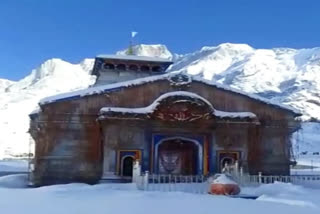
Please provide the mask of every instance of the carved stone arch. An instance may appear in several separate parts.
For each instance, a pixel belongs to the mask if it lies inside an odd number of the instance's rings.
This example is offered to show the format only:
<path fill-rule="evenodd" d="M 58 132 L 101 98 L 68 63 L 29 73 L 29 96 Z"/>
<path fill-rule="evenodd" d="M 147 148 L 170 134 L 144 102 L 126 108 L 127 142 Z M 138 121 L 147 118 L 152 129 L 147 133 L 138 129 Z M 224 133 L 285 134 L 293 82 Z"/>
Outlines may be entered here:
<path fill-rule="evenodd" d="M 193 121 L 203 119 L 211 119 L 213 115 L 214 109 L 210 103 L 199 95 L 189 92 L 180 91 L 176 92 L 171 92 L 163 95 L 158 98 L 154 103 L 155 107 L 149 117 L 153 119 L 158 119 L 166 121 Z"/>

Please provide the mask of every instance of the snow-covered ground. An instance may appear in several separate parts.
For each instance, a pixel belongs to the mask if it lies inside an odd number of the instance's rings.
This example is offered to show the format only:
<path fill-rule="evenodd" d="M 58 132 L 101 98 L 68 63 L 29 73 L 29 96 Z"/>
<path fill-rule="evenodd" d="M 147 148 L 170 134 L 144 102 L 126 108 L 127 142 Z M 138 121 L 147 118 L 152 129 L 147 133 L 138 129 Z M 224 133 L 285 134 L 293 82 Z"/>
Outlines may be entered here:
<path fill-rule="evenodd" d="M 0 160 L 0 174 L 1 176 L 1 172 L 27 172 L 28 170 L 28 161 L 26 160 Z"/>
<path fill-rule="evenodd" d="M 291 169 L 291 175 L 320 175 L 320 167 L 314 167 L 316 168 L 306 169 Z"/>
<path fill-rule="evenodd" d="M 293 142 L 293 148 L 295 155 L 296 160 L 300 166 L 301 165 L 315 167 L 320 167 L 320 123 L 315 123 L 310 122 L 306 123 L 303 123 L 302 127 L 299 131 L 294 134 L 292 138 Z"/>
<path fill-rule="evenodd" d="M 179 192 L 150 192 L 137 190 L 134 184 L 103 184 L 95 185 L 77 184 L 57 185 L 38 188 L 22 188 L 27 180 L 21 175 L 13 175 L 0 178 L 0 213 L 9 214 L 58 214 L 83 214 L 94 213 L 126 214 L 130 213 L 145 214 L 181 213 L 186 214 L 193 214 L 197 213 L 206 214 L 217 213 L 258 214 L 283 214 L 287 213 L 294 214 L 301 214 L 305 213 L 310 214 L 320 213 L 320 206 L 319 202 L 320 194 L 320 189 L 309 189 L 289 184 L 278 183 L 267 185 L 263 185 L 257 188 L 246 188 L 242 189 L 242 194 L 251 194 L 260 196 L 257 200 L 241 199 L 231 198 L 224 196 L 216 196 L 204 194 L 194 194 Z"/>

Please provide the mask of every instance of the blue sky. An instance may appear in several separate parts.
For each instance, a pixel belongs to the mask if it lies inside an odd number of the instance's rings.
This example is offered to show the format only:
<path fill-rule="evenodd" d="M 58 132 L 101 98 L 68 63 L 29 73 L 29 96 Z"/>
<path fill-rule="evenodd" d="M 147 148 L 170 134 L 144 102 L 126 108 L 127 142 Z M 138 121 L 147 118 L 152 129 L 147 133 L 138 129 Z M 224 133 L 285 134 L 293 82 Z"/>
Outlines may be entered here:
<path fill-rule="evenodd" d="M 256 48 L 289 47 L 296 48 L 307 48 L 320 46 L 320 0 L 223 0 L 218 1 L 212 0 L 183 1 L 165 0 L 113 0 L 92 0 L 88 1 L 74 0 L 1 0 L 0 9 L 0 78 L 15 80 L 21 79 L 45 60 L 55 57 L 76 63 L 85 58 L 93 57 L 101 53 L 111 53 L 127 47 L 131 31 L 138 31 L 137 42 L 150 44 L 161 43 L 166 45 L 172 52 L 181 53 L 192 52 L 204 46 L 214 46 L 224 42 L 241 43 L 246 43 Z"/>

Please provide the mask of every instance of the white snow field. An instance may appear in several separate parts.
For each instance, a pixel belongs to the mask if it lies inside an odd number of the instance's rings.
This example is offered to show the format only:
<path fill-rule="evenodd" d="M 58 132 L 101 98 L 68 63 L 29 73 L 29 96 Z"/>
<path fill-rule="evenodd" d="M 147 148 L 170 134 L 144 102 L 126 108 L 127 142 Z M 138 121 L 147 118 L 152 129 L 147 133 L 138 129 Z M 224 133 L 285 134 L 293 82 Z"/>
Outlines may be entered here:
<path fill-rule="evenodd" d="M 134 47 L 134 54 L 144 56 L 156 56 L 174 60 L 174 64 L 169 68 L 169 72 L 180 71 L 201 77 L 207 80 L 229 86 L 235 89 L 244 91 L 245 93 L 259 95 L 273 102 L 288 105 L 304 113 L 303 119 L 315 118 L 320 120 L 320 48 L 306 49 L 277 48 L 271 49 L 255 49 L 245 44 L 234 44 L 226 43 L 213 47 L 205 47 L 193 53 L 182 55 L 173 54 L 163 45 L 139 45 Z M 94 59 L 86 59 L 78 64 L 74 64 L 58 59 L 50 59 L 34 70 L 22 80 L 15 82 L 8 80 L 0 79 L 0 159 L 28 153 L 31 140 L 28 133 L 29 123 L 28 114 L 37 108 L 37 104 L 42 98 L 58 94 L 87 88 L 94 83 L 95 77 L 91 75 Z M 294 137 L 299 140 L 300 149 L 295 151 L 298 156 L 302 152 L 307 151 L 307 156 L 301 154 L 297 160 L 302 162 L 306 159 L 308 164 L 313 159 L 318 160 L 320 156 L 313 155 L 313 152 L 320 152 L 320 139 L 319 134 L 320 124 L 313 123 L 304 126 L 302 131 L 298 135 L 303 137 Z M 125 54 L 125 51 L 121 51 L 117 54 Z"/>
<path fill-rule="evenodd" d="M 33 70 L 30 75 L 21 80 L 1 89 L 1 81 L 0 84 L 0 128 L 1 132 L 0 139 L 0 158 L 10 158 L 12 154 L 16 155 L 27 154 L 29 151 L 29 145 L 31 138 L 28 133 L 29 123 L 29 114 L 38 107 L 37 103 L 41 98 L 60 93 L 85 88 L 94 83 L 95 77 L 89 75 L 93 65 L 93 60 L 89 59 L 83 61 L 79 64 L 72 64 L 59 59 L 52 59 L 45 62 L 38 68 Z"/>
<path fill-rule="evenodd" d="M 315 169 L 311 171 L 316 171 L 319 175 L 320 173 L 320 123 L 315 123 L 309 122 L 303 124 L 301 129 L 293 135 L 292 139 L 293 141 L 293 148 L 295 155 L 296 160 L 300 166 L 301 165 L 310 166 L 315 168 Z"/>
<path fill-rule="evenodd" d="M 27 172 L 28 170 L 28 161 L 26 160 L 0 160 L 0 175 L 1 177 L 1 172 Z"/>
<path fill-rule="evenodd" d="M 27 179 L 21 175 L 13 175 L 0 178 L 0 214 L 58 214 L 98 214 L 102 213 L 111 214 L 154 214 L 173 213 L 194 214 L 198 213 L 205 214 L 219 213 L 230 214 L 271 214 L 269 213 L 278 214 L 320 214 L 320 208 L 319 200 L 320 196 L 320 190 L 309 189 L 289 184 L 279 183 L 267 185 L 263 185 L 257 188 L 244 188 L 241 193 L 248 194 L 252 194 L 261 196 L 256 200 L 231 198 L 224 196 L 216 196 L 204 194 L 194 194 L 179 192 L 157 192 L 139 191 L 134 184 L 103 184 L 95 185 L 77 184 L 57 185 L 38 188 L 23 188 Z"/>

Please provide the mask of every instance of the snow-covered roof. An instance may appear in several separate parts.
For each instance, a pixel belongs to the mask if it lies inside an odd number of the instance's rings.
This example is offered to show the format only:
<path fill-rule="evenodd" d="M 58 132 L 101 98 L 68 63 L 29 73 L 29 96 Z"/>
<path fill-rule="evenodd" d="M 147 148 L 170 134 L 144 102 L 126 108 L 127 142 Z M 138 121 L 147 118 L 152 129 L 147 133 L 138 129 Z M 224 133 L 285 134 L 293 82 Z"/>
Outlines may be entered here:
<path fill-rule="evenodd" d="M 185 91 L 176 91 L 172 92 L 169 92 L 164 94 L 159 97 L 150 105 L 146 107 L 138 108 L 131 108 L 111 107 L 106 107 L 101 109 L 100 112 L 100 113 L 109 112 L 114 112 L 129 113 L 144 114 L 151 113 L 155 110 L 162 100 L 163 100 L 169 97 L 178 96 L 183 96 L 197 99 L 201 100 L 205 103 L 213 110 L 211 103 L 202 97 L 194 93 Z"/>
<path fill-rule="evenodd" d="M 103 114 L 105 113 L 112 112 L 127 114 L 148 114 L 153 113 L 157 105 L 152 105 L 154 104 L 151 105 L 146 107 L 138 108 L 131 108 L 111 107 L 105 107 L 100 110 L 100 114 L 104 115 Z M 251 112 L 227 112 L 214 109 L 212 115 L 223 119 L 226 118 L 236 119 L 237 118 L 248 118 L 253 119 L 258 117 L 253 113 Z"/>
<path fill-rule="evenodd" d="M 28 115 L 32 115 L 37 114 L 41 112 L 41 108 L 37 107 Z"/>
<path fill-rule="evenodd" d="M 186 75 L 188 74 L 183 74 L 179 72 L 173 72 L 161 75 L 160 75 L 141 78 L 112 84 L 90 87 L 87 89 L 66 93 L 55 95 L 57 96 L 51 96 L 40 100 L 39 104 L 42 105 L 65 100 L 75 99 L 96 94 L 100 94 L 111 91 L 115 90 L 119 90 L 122 88 L 133 87 L 131 86 L 146 84 L 144 83 L 149 83 L 161 80 L 166 80 L 171 77 L 177 75 Z M 301 113 L 295 109 L 285 105 L 279 103 L 273 102 L 269 100 L 256 95 L 250 94 L 244 92 L 230 87 L 195 76 L 189 76 L 192 80 L 199 82 L 224 90 L 239 94 L 253 99 L 282 109 L 290 111 L 298 115 L 301 115 Z"/>
<path fill-rule="evenodd" d="M 214 110 L 214 114 L 216 117 L 225 118 L 249 118 L 254 119 L 252 118 L 257 118 L 257 117 L 254 113 L 250 112 L 227 112 L 218 110 Z"/>
<path fill-rule="evenodd" d="M 179 96 L 192 98 L 193 99 L 198 99 L 205 103 L 210 107 L 212 115 L 213 115 L 220 118 L 229 118 L 233 119 L 238 118 L 248 118 L 253 119 L 258 117 L 253 113 L 251 112 L 229 112 L 221 111 L 214 109 L 210 102 L 202 97 L 196 94 L 191 92 L 181 91 L 175 91 L 173 92 L 169 92 L 164 94 L 159 97 L 150 105 L 146 107 L 138 108 L 132 108 L 110 107 L 105 107 L 100 110 L 100 114 L 102 114 L 112 112 L 127 114 L 149 114 L 154 112 L 160 104 L 162 100 L 163 100 L 169 97 Z"/>
<path fill-rule="evenodd" d="M 108 55 L 103 54 L 95 56 L 98 58 L 111 59 L 122 60 L 139 61 L 157 62 L 170 63 L 174 63 L 170 60 L 165 58 L 155 57 L 140 56 L 134 55 Z"/>
<path fill-rule="evenodd" d="M 243 95 L 248 97 L 259 101 L 276 107 L 286 110 L 290 111 L 296 114 L 301 115 L 301 112 L 289 106 L 276 102 L 274 102 L 270 100 L 257 95 L 247 93 L 243 91 L 233 88 L 230 87 L 219 83 L 213 82 L 209 80 L 204 79 L 198 76 L 194 76 L 192 77 L 193 81 L 203 82 L 202 83 L 216 87 L 224 90 L 239 94 Z"/>
<path fill-rule="evenodd" d="M 87 88 L 88 89 L 79 90 L 71 92 L 59 94 L 54 96 L 47 97 L 40 100 L 39 104 L 42 105 L 60 101 L 74 99 L 82 97 L 89 96 L 95 94 L 100 94 L 105 92 L 112 91 L 118 89 L 125 88 L 146 83 L 154 82 L 155 81 L 167 79 L 168 75 L 170 74 L 163 74 L 165 75 L 160 75 L 147 77 L 143 78 L 121 82 L 110 84 L 91 87 Z"/>

